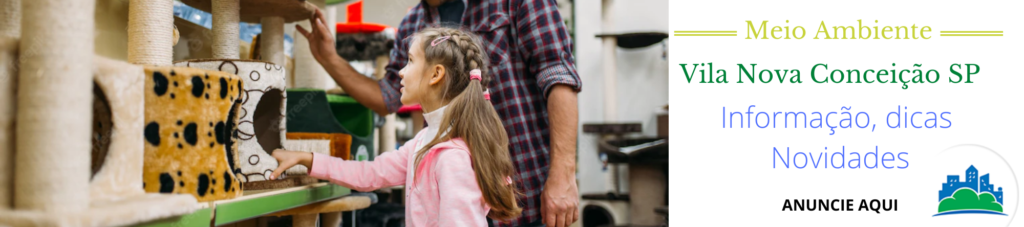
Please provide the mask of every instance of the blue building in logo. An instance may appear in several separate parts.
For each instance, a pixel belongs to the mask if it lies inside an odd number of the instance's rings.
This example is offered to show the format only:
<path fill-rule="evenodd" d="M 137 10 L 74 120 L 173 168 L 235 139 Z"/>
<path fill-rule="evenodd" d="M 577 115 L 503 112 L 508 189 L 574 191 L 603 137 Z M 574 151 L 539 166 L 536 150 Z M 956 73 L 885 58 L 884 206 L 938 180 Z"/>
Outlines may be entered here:
<path fill-rule="evenodd" d="M 989 174 L 982 175 L 979 179 L 977 170 L 972 164 L 965 172 L 965 181 L 960 181 L 959 175 L 947 175 L 947 182 L 943 184 L 942 190 L 939 191 L 939 201 L 947 197 L 951 197 L 956 190 L 963 188 L 969 188 L 980 194 L 986 192 L 991 193 L 999 204 L 1003 204 L 1003 194 L 1002 187 L 998 187 L 998 191 L 992 189 L 994 188 L 989 179 Z"/>

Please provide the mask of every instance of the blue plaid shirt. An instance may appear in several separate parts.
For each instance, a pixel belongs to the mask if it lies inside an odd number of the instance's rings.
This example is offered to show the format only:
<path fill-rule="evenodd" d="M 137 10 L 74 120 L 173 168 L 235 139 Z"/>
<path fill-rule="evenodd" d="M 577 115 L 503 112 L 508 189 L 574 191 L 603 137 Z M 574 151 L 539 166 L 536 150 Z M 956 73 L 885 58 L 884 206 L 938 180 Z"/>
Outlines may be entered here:
<path fill-rule="evenodd" d="M 578 92 L 581 88 L 581 81 L 577 73 L 573 54 L 573 44 L 554 0 L 468 0 L 461 24 L 463 28 L 476 34 L 482 41 L 482 45 L 490 58 L 490 73 L 494 79 L 489 85 L 491 100 L 501 119 L 510 138 L 510 154 L 517 173 L 516 179 L 520 190 L 523 194 L 519 201 L 523 211 L 522 216 L 510 223 L 498 224 L 502 226 L 517 226 L 541 221 L 540 196 L 548 174 L 550 137 L 547 107 L 547 94 L 554 85 L 561 84 L 569 86 Z M 400 78 L 397 73 L 407 64 L 410 40 L 406 39 L 421 29 L 439 26 L 440 18 L 436 9 L 420 3 L 410 10 L 399 26 L 394 49 L 391 54 L 386 76 L 379 84 L 389 112 L 396 112 L 400 106 Z"/>

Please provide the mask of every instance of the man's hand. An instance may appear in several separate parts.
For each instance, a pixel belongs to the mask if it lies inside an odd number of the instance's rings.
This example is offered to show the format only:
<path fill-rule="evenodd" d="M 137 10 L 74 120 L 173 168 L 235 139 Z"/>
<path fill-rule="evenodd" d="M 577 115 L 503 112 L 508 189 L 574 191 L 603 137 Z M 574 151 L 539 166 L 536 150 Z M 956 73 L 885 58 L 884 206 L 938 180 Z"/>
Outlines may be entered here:
<path fill-rule="evenodd" d="M 561 177 L 549 176 L 545 184 L 545 188 L 542 192 L 541 199 L 541 210 L 544 224 L 549 227 L 566 227 L 574 223 L 579 219 L 578 204 L 579 203 L 578 190 L 576 183 L 576 178 L 574 174 Z"/>
<path fill-rule="evenodd" d="M 335 43 L 335 39 L 326 23 L 325 15 L 318 9 L 310 16 L 309 21 L 312 27 L 310 31 L 297 24 L 295 25 L 298 32 L 308 40 L 310 50 L 315 59 L 322 65 L 326 66 L 334 63 L 333 61 L 339 60 L 344 61 L 336 52 Z"/>
<path fill-rule="evenodd" d="M 279 162 L 279 167 L 270 175 L 270 180 L 274 180 L 280 178 L 281 174 L 288 169 L 296 165 L 303 165 L 310 169 L 312 166 L 313 153 L 309 152 L 288 151 L 286 150 L 278 149 L 272 152 L 272 156 Z"/>
<path fill-rule="evenodd" d="M 309 17 L 312 32 L 296 24 L 296 30 L 308 40 L 310 50 L 312 55 L 338 85 L 349 94 L 353 98 L 361 104 L 383 116 L 389 114 L 380 88 L 378 82 L 357 72 L 347 61 L 339 56 L 335 47 L 335 38 L 331 33 L 327 23 L 324 14 L 318 9 Z"/>
<path fill-rule="evenodd" d="M 579 220 L 579 213 L 578 209 L 579 199 L 575 173 L 576 169 L 576 141 L 578 121 L 577 94 L 571 87 L 559 84 L 551 87 L 548 97 L 548 113 L 551 133 L 550 162 L 547 181 L 541 195 L 541 212 L 544 223 L 549 227 L 566 227 Z"/>

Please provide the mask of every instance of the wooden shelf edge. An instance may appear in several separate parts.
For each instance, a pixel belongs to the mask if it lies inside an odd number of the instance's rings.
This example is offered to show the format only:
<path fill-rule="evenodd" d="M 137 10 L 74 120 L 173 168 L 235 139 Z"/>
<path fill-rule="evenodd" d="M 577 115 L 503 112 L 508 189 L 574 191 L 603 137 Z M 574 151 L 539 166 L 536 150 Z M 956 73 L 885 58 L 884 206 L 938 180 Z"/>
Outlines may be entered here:
<path fill-rule="evenodd" d="M 269 191 L 247 195 L 233 199 L 217 201 L 213 202 L 215 208 L 214 225 L 218 226 L 237 222 L 257 217 L 310 204 L 340 197 L 351 193 L 351 190 L 337 185 L 326 183 L 318 183 L 316 184 L 279 190 Z"/>

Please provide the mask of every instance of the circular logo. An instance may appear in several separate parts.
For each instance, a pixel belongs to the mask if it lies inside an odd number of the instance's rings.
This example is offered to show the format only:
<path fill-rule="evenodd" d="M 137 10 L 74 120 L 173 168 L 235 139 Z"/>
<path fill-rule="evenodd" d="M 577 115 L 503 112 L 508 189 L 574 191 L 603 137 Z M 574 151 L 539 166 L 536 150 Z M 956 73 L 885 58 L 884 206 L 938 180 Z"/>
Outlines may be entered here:
<path fill-rule="evenodd" d="M 925 193 L 935 193 L 931 203 L 922 207 L 931 208 L 930 223 L 953 226 L 961 225 L 980 226 L 1008 226 L 1014 219 L 1019 203 L 1018 182 L 1011 165 L 997 152 L 985 146 L 970 144 L 964 144 L 951 147 L 938 153 L 934 162 L 929 163 L 927 175 L 929 180 L 938 190 Z"/>

